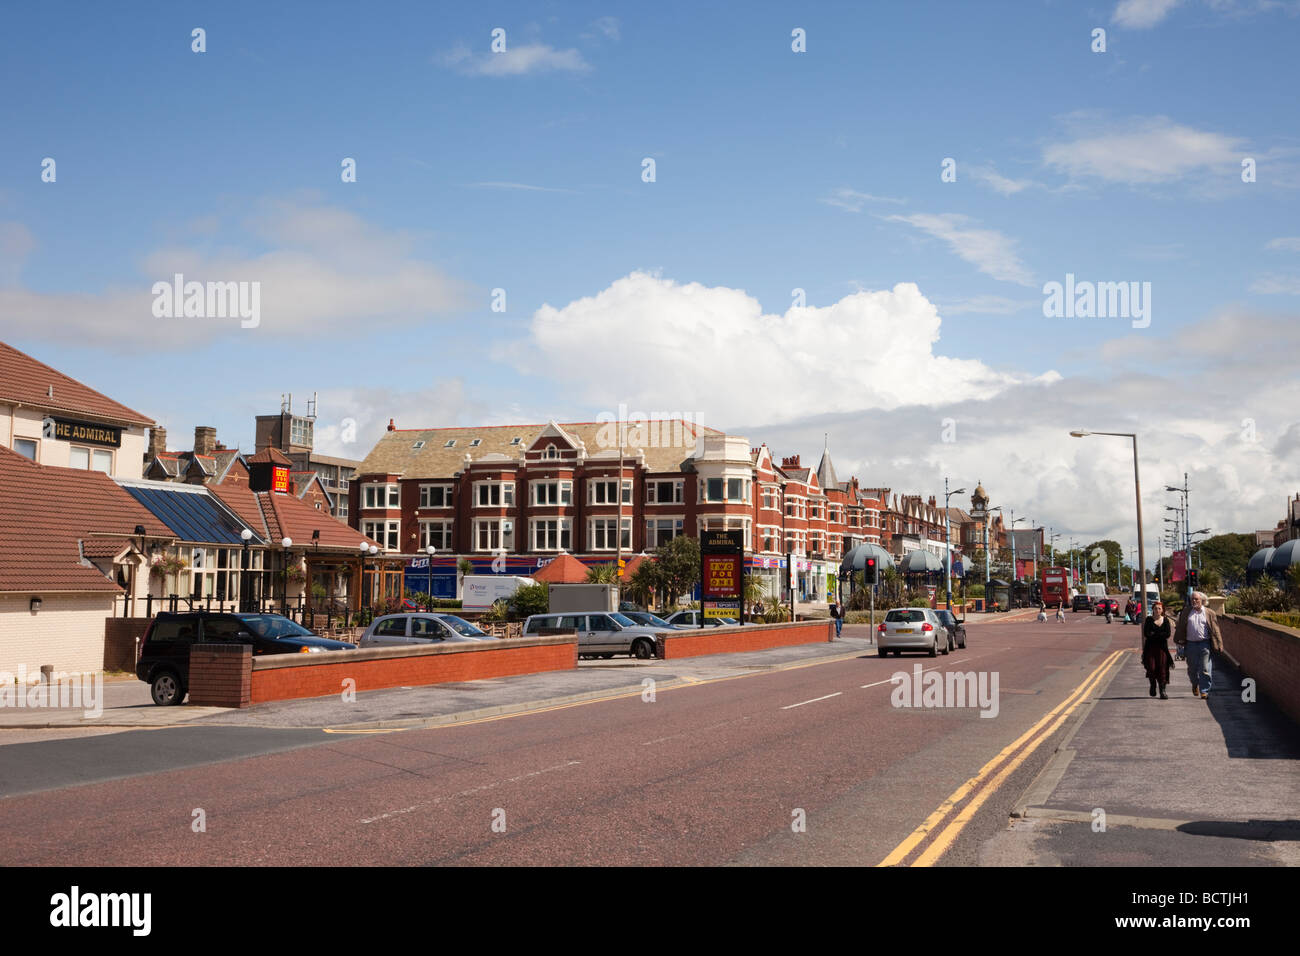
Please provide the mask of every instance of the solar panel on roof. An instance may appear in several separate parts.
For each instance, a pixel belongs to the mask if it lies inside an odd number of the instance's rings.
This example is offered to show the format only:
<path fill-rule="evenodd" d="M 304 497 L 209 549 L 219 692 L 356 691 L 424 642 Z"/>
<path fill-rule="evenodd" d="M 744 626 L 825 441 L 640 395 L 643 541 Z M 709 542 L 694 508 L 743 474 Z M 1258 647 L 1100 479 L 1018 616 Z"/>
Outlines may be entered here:
<path fill-rule="evenodd" d="M 175 491 L 168 489 L 137 487 L 126 487 L 128 491 L 146 508 L 171 529 L 175 535 L 185 541 L 220 544 L 242 545 L 240 534 L 244 526 L 235 521 L 205 494 Z"/>

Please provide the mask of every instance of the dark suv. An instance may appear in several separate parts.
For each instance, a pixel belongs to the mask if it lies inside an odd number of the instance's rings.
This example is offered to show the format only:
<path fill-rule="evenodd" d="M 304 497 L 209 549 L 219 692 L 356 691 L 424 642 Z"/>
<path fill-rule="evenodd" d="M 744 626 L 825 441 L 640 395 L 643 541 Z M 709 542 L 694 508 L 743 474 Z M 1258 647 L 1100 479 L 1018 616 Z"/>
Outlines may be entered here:
<path fill-rule="evenodd" d="M 1093 607 L 1091 598 L 1086 594 L 1076 594 L 1072 599 L 1072 612 L 1077 612 L 1081 610 L 1089 613 Z"/>
<path fill-rule="evenodd" d="M 154 618 L 144 638 L 136 668 L 137 678 L 150 684 L 154 703 L 160 705 L 179 705 L 185 698 L 189 681 L 190 648 L 197 643 L 234 643 L 251 645 L 253 655 L 293 653 L 313 653 L 331 650 L 354 650 L 353 644 L 319 637 L 288 618 L 278 614 L 195 612 L 191 613 L 160 613 Z"/>

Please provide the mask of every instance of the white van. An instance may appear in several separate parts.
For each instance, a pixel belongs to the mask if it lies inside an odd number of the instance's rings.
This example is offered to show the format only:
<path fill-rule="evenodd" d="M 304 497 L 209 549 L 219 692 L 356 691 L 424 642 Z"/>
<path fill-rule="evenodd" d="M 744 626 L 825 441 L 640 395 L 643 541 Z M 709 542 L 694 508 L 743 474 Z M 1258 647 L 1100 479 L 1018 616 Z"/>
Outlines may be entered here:
<path fill-rule="evenodd" d="M 1149 611 L 1151 605 L 1160 600 L 1159 584 L 1149 582 L 1146 586 L 1147 594 L 1147 610 Z M 1139 586 L 1135 585 L 1132 590 L 1131 597 L 1140 604 L 1142 599 Z"/>
<path fill-rule="evenodd" d="M 1090 604 L 1094 607 L 1107 596 L 1105 583 L 1088 583 L 1086 586 L 1086 591 Z"/>

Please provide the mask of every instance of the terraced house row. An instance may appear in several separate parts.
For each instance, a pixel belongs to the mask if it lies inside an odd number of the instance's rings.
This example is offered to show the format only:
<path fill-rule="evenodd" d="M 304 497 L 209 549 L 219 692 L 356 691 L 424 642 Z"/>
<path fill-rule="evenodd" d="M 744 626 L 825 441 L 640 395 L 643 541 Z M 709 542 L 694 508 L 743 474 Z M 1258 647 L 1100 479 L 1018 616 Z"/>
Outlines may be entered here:
<path fill-rule="evenodd" d="M 826 448 L 816 469 L 803 466 L 798 455 L 775 461 L 769 448 L 687 420 L 656 420 L 648 422 L 589 422 L 398 430 L 393 424 L 358 468 L 348 512 L 353 527 L 384 545 L 388 554 L 409 554 L 422 569 L 408 578 L 408 585 L 423 590 L 426 578 L 437 596 L 454 595 L 457 561 L 467 557 L 477 570 L 529 575 L 560 553 L 571 553 L 590 564 L 613 561 L 616 554 L 649 551 L 677 537 L 720 528 L 742 532 L 748 570 L 764 579 L 769 593 L 779 594 L 788 559 L 797 596 L 822 600 L 844 554 L 860 543 L 874 543 L 892 552 L 924 547 L 941 555 L 945 540 L 944 514 L 933 498 L 891 496 L 890 488 L 863 488 L 855 476 L 841 482 Z M 965 540 L 954 523 L 954 551 Z"/>

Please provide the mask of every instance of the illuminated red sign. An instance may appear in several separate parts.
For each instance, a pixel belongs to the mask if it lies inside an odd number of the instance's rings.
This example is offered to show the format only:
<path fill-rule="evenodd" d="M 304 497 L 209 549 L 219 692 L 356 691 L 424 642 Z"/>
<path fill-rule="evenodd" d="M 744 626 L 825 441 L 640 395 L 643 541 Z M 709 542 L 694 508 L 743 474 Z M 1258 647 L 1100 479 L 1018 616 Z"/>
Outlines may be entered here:
<path fill-rule="evenodd" d="M 277 466 L 273 468 L 272 485 L 272 490 L 275 492 L 289 493 L 289 468 L 281 466 Z"/>

